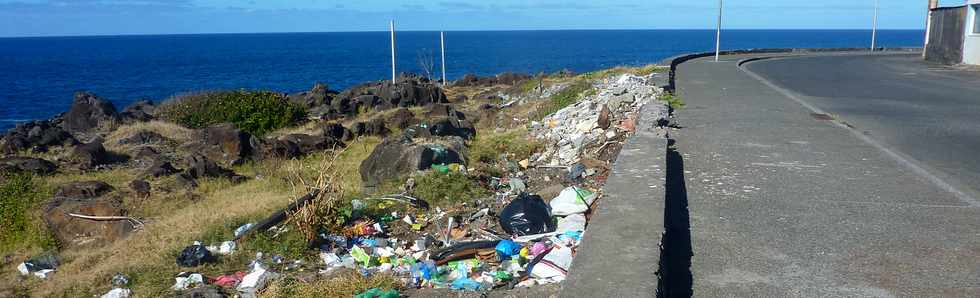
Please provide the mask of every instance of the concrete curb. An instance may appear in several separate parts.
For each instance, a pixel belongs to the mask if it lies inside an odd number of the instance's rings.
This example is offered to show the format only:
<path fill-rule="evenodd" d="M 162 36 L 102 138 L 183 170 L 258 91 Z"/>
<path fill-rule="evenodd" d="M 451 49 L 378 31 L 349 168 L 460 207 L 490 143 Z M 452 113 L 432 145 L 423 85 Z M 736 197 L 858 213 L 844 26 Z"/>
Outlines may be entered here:
<path fill-rule="evenodd" d="M 720 54 L 725 56 L 732 55 L 757 54 L 797 53 L 816 53 L 839 52 L 857 52 L 868 51 L 868 48 L 767 48 L 760 49 L 749 49 L 722 51 Z M 661 64 L 670 64 L 668 83 L 664 90 L 673 94 L 675 87 L 675 77 L 677 66 L 682 63 L 695 59 L 713 56 L 715 52 L 699 52 L 671 57 L 663 60 Z M 878 48 L 875 52 L 921 52 L 923 48 Z"/>
<path fill-rule="evenodd" d="M 604 187 L 603 195 L 593 213 L 587 230 L 578 249 L 567 278 L 562 284 L 560 297 L 656 297 L 658 288 L 658 273 L 661 251 L 660 242 L 665 230 L 664 225 L 666 166 L 668 140 L 661 137 L 653 131 L 661 115 L 651 111 L 649 103 L 641 110 L 636 133 L 624 146 Z"/>

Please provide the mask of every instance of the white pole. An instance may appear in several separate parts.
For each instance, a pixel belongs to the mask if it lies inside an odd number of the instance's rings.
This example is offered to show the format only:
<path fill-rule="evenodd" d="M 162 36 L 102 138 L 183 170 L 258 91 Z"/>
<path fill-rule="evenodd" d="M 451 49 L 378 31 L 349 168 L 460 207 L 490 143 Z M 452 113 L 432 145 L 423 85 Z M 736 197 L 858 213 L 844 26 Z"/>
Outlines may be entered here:
<path fill-rule="evenodd" d="M 722 22 L 723 0 L 719 0 L 719 5 L 717 25 L 716 40 L 715 62 L 719 61 L 720 57 L 720 41 Z"/>
<path fill-rule="evenodd" d="M 446 64 L 445 51 L 444 32 L 440 32 L 441 55 L 442 77 L 442 81 L 444 87 L 447 84 L 446 73 Z"/>
<path fill-rule="evenodd" d="M 390 22 L 391 48 L 391 62 L 392 80 L 393 85 L 396 79 L 396 61 L 395 28 L 394 22 L 392 19 Z"/>
<path fill-rule="evenodd" d="M 878 18 L 879 8 L 879 0 L 875 0 L 874 5 L 875 5 L 874 10 L 873 25 L 872 38 L 871 47 L 871 51 L 875 51 L 876 47 L 877 29 Z"/>

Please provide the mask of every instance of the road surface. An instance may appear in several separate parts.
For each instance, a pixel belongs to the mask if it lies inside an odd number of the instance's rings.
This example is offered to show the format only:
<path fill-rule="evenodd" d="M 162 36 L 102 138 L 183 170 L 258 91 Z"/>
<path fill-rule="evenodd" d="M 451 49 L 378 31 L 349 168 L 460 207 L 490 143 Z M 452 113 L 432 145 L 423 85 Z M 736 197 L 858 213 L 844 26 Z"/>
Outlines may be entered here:
<path fill-rule="evenodd" d="M 893 59 L 909 61 L 911 56 L 886 56 L 876 57 L 835 56 L 763 61 L 744 64 L 751 72 L 742 71 L 737 62 L 754 56 L 726 56 L 721 63 L 706 57 L 681 64 L 677 71 L 677 93 L 688 105 L 675 114 L 682 128 L 672 133 L 678 158 L 668 161 L 668 168 L 680 168 L 683 191 L 668 191 L 667 205 L 687 206 L 686 210 L 668 208 L 666 218 L 679 218 L 668 231 L 686 231 L 690 234 L 665 238 L 664 246 L 675 249 L 664 263 L 673 265 L 667 292 L 698 297 L 980 297 L 980 209 L 974 196 L 976 179 L 952 181 L 949 176 L 975 175 L 975 158 L 957 163 L 939 163 L 964 158 L 966 148 L 975 144 L 976 125 L 968 115 L 977 104 L 958 94 L 964 84 L 916 66 L 904 68 L 879 65 Z M 951 138 L 940 143 L 945 149 L 922 155 L 930 139 Z M 936 88 L 930 82 L 938 83 L 942 91 L 922 91 L 925 87 Z M 912 92 L 933 95 L 923 101 Z"/>

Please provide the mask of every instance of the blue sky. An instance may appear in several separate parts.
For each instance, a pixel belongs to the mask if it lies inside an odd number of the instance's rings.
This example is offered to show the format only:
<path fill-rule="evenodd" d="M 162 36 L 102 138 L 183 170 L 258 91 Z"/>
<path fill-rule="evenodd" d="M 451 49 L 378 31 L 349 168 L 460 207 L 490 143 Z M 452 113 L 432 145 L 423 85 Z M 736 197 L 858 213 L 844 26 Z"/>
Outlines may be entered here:
<path fill-rule="evenodd" d="M 395 19 L 401 30 L 516 30 L 539 29 L 639 29 L 714 28 L 717 1 L 713 0 L 594 0 L 590 1 L 538 0 L 296 0 L 0 0 L 0 36 L 99 35 L 132 34 L 346 31 L 386 31 L 388 19 Z M 756 28 L 865 29 L 871 26 L 873 0 L 727 0 L 726 28 Z M 923 29 L 926 0 L 882 0 L 880 27 L 894 29 Z M 943 4 L 957 4 L 963 2 L 954 0 Z"/>

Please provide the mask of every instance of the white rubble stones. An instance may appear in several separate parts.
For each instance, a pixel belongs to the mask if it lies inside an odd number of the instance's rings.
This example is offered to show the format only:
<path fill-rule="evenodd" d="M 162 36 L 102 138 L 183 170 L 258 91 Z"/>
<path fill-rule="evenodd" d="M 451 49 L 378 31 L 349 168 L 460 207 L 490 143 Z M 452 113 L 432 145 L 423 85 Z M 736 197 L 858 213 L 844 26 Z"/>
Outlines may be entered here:
<path fill-rule="evenodd" d="M 531 129 L 540 140 L 549 140 L 553 142 L 544 153 L 533 160 L 536 164 L 554 166 L 569 166 L 578 162 L 584 150 L 591 145 L 600 146 L 606 141 L 631 131 L 618 126 L 625 119 L 636 116 L 638 112 L 644 105 L 655 101 L 664 91 L 653 83 L 653 76 L 639 76 L 631 74 L 624 74 L 595 84 L 598 92 L 546 117 L 540 122 L 532 122 Z M 603 106 L 609 107 L 609 128 L 600 127 L 600 116 Z M 666 105 L 655 108 L 667 111 Z M 657 102 L 658 106 L 664 104 Z"/>

